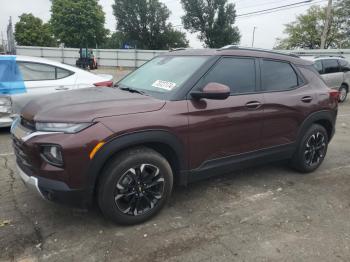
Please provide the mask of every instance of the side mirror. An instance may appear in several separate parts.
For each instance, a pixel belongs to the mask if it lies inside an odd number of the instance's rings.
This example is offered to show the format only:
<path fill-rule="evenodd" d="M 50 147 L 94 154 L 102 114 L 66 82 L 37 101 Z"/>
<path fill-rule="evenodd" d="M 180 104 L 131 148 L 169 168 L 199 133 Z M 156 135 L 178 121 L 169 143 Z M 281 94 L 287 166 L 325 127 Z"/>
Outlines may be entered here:
<path fill-rule="evenodd" d="M 208 83 L 202 90 L 203 91 L 195 91 L 191 92 L 191 96 L 196 99 L 206 99 L 223 100 L 227 99 L 230 95 L 230 88 L 226 85 L 221 84 L 213 82 L 212 83 Z"/>

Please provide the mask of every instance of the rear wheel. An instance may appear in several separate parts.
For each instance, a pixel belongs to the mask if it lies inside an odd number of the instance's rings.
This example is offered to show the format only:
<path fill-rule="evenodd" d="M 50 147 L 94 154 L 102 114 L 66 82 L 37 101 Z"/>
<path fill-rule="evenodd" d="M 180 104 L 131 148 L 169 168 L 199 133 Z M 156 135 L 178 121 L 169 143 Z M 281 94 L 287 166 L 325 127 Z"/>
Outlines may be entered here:
<path fill-rule="evenodd" d="M 98 203 L 104 215 L 119 224 L 135 224 L 143 222 L 155 215 L 161 210 L 167 201 L 171 193 L 173 184 L 173 177 L 172 170 L 166 159 L 157 152 L 151 149 L 145 148 L 136 148 L 124 152 L 115 158 L 105 169 L 102 175 L 102 179 L 99 184 L 98 193 Z"/>
<path fill-rule="evenodd" d="M 339 90 L 340 93 L 339 98 L 339 102 L 345 102 L 346 98 L 347 98 L 348 90 L 346 86 L 344 85 L 342 85 Z"/>
<path fill-rule="evenodd" d="M 299 144 L 297 150 L 294 155 L 292 161 L 292 166 L 299 171 L 304 173 L 308 173 L 313 171 L 317 169 L 322 163 L 325 157 L 327 152 L 328 144 L 329 140 L 327 132 L 323 126 L 314 123 L 304 135 Z"/>

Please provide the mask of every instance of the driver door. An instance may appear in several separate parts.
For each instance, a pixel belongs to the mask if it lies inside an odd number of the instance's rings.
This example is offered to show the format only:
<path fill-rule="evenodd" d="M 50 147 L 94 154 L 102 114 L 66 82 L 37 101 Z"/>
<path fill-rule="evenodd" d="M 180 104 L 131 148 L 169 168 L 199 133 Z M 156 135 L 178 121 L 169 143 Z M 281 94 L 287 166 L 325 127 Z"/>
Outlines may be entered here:
<path fill-rule="evenodd" d="M 231 95 L 225 100 L 199 99 L 194 99 L 189 95 L 188 105 L 189 109 L 189 127 L 190 165 L 192 169 L 198 168 L 206 162 L 212 160 L 216 160 L 258 150 L 261 146 L 263 103 L 263 95 L 257 92 L 259 84 L 257 73 L 257 62 L 255 58 L 223 57 L 216 64 L 199 82 L 194 90 L 200 90 L 207 84 L 213 82 L 223 84 L 229 86 L 231 90 Z"/>

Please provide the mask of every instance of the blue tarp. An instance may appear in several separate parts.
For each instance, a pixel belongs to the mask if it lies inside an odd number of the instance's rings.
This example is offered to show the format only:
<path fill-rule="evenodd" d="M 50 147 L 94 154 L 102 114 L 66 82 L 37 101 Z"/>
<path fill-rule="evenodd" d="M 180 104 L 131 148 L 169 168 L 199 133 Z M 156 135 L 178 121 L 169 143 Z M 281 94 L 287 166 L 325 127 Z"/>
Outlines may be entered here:
<path fill-rule="evenodd" d="M 0 56 L 0 95 L 3 94 L 15 94 L 26 93 L 26 88 L 24 83 L 23 78 L 16 62 L 16 57 L 14 56 Z"/>

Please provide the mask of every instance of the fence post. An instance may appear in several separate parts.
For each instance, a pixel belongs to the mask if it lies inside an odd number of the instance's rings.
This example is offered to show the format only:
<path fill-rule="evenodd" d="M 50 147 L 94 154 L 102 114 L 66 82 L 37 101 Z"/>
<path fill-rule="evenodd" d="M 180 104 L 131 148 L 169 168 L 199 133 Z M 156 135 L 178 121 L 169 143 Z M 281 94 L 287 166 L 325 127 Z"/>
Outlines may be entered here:
<path fill-rule="evenodd" d="M 65 60 L 64 59 L 64 48 L 62 45 L 62 49 L 61 56 L 62 54 L 62 59 L 61 60 L 63 64 Z"/>
<path fill-rule="evenodd" d="M 135 70 L 138 66 L 138 62 L 137 64 L 138 60 L 138 54 L 137 56 L 138 52 L 136 48 L 135 50 Z"/>
<path fill-rule="evenodd" d="M 118 68 L 119 66 L 119 52 L 120 51 L 116 50 L 116 62 Z"/>
<path fill-rule="evenodd" d="M 43 52 L 43 48 L 41 46 L 40 50 L 41 52 L 41 57 L 44 57 Z"/>

